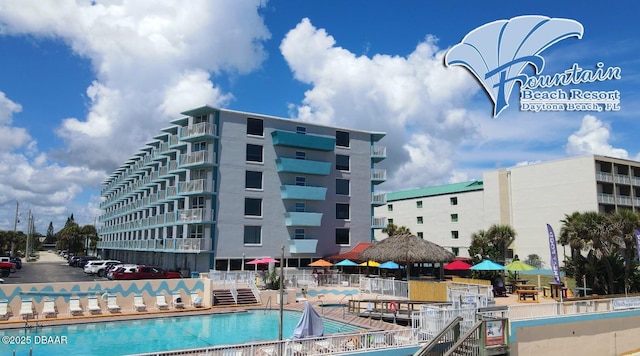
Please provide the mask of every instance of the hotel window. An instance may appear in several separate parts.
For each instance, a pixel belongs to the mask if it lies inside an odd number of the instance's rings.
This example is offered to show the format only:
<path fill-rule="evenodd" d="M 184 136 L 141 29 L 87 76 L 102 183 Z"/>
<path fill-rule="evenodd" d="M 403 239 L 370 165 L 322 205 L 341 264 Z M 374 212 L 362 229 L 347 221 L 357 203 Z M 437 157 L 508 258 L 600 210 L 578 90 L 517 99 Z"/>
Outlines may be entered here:
<path fill-rule="evenodd" d="M 350 232 L 348 228 L 337 228 L 336 230 L 335 239 L 335 243 L 339 245 L 349 245 L 350 243 Z"/>
<path fill-rule="evenodd" d="M 306 158 L 306 153 L 303 151 L 296 151 L 296 159 L 303 160 L 307 159 Z"/>
<path fill-rule="evenodd" d="M 336 146 L 341 147 L 350 147 L 350 136 L 349 132 L 340 131 L 336 131 Z"/>
<path fill-rule="evenodd" d="M 388 225 L 393 224 L 394 221 L 393 218 L 389 218 L 388 220 L 387 218 L 387 223 Z"/>
<path fill-rule="evenodd" d="M 451 231 L 451 238 L 454 239 L 458 239 L 459 237 L 459 232 L 457 231 Z"/>
<path fill-rule="evenodd" d="M 259 136 L 263 136 L 264 134 L 264 127 L 263 120 L 261 119 L 251 118 L 247 118 L 247 135 Z"/>
<path fill-rule="evenodd" d="M 194 125 L 195 124 L 206 122 L 209 122 L 209 115 L 203 115 L 199 116 L 194 116 L 193 121 Z"/>
<path fill-rule="evenodd" d="M 349 171 L 350 167 L 349 156 L 343 155 L 336 155 L 336 169 L 338 170 L 345 171 Z"/>
<path fill-rule="evenodd" d="M 417 232 L 417 237 L 421 239 L 423 239 L 423 232 Z"/>
<path fill-rule="evenodd" d="M 339 219 L 348 220 L 350 216 L 349 211 L 349 204 L 340 203 L 336 203 L 336 219 Z"/>
<path fill-rule="evenodd" d="M 458 214 L 451 214 L 451 222 L 458 222 Z"/>
<path fill-rule="evenodd" d="M 422 216 L 418 216 L 417 219 L 417 224 L 423 224 L 423 218 Z"/>
<path fill-rule="evenodd" d="M 263 148 L 261 145 L 247 144 L 246 147 L 246 161 L 251 162 L 258 162 L 262 163 L 263 161 Z"/>
<path fill-rule="evenodd" d="M 189 238 L 202 238 L 203 236 L 204 225 L 200 224 L 192 224 L 190 225 L 189 226 Z"/>
<path fill-rule="evenodd" d="M 245 178 L 245 188 L 250 189 L 262 189 L 263 179 L 262 172 L 258 171 L 246 171 Z"/>
<path fill-rule="evenodd" d="M 423 201 L 419 200 L 421 201 L 417 201 L 416 204 L 417 209 L 422 209 L 423 207 Z"/>
<path fill-rule="evenodd" d="M 451 197 L 450 200 L 450 205 L 458 205 L 458 201 L 457 197 Z"/>
<path fill-rule="evenodd" d="M 207 177 L 207 170 L 203 169 L 197 169 L 195 170 L 191 170 L 190 173 L 190 179 L 193 180 L 206 179 Z"/>
<path fill-rule="evenodd" d="M 190 208 L 193 209 L 200 209 L 205 207 L 205 198 L 200 196 L 201 197 L 191 197 L 190 200 Z"/>
<path fill-rule="evenodd" d="M 387 210 L 391 212 L 393 211 L 393 204 L 388 204 L 387 206 Z"/>
<path fill-rule="evenodd" d="M 306 127 L 301 126 L 297 126 L 296 129 L 296 133 L 301 134 L 306 134 Z"/>
<path fill-rule="evenodd" d="M 207 143 L 204 141 L 200 142 L 198 142 L 194 143 L 193 147 L 193 151 L 195 152 L 202 151 L 206 151 L 207 147 Z"/>
<path fill-rule="evenodd" d="M 295 205 L 295 212 L 305 212 L 306 206 L 307 205 L 303 202 L 296 202 Z"/>
<path fill-rule="evenodd" d="M 306 177 L 298 176 L 296 176 L 295 179 L 295 185 L 298 186 L 306 186 Z"/>
<path fill-rule="evenodd" d="M 349 195 L 350 193 L 350 184 L 349 180 L 345 179 L 336 179 L 336 194 L 339 195 Z"/>
<path fill-rule="evenodd" d="M 244 226 L 244 244 L 261 244 L 261 226 Z"/>
<path fill-rule="evenodd" d="M 305 239 L 305 229 L 299 228 L 294 230 L 294 238 L 297 239 Z"/>
<path fill-rule="evenodd" d="M 258 198 L 245 198 L 245 216 L 255 216 L 259 217 L 262 216 L 262 211 L 261 207 L 262 199 Z"/>
<path fill-rule="evenodd" d="M 455 256 L 459 256 L 459 247 L 452 247 L 452 252 L 454 255 Z"/>

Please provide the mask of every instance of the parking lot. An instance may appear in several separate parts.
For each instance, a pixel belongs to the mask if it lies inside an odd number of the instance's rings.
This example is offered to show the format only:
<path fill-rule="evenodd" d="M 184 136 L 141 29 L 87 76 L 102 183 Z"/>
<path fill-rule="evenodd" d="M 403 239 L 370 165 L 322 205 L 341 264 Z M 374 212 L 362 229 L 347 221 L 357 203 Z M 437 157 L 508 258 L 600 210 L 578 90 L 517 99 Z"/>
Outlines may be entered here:
<path fill-rule="evenodd" d="M 50 283 L 63 282 L 75 282 L 99 280 L 104 280 L 104 278 L 99 278 L 95 276 L 91 276 L 84 274 L 83 269 L 68 266 L 67 260 L 60 256 L 54 252 L 40 251 L 40 258 L 34 262 L 28 262 L 23 258 L 22 268 L 13 273 L 8 277 L 3 278 L 5 284 L 43 283 L 46 282 Z"/>

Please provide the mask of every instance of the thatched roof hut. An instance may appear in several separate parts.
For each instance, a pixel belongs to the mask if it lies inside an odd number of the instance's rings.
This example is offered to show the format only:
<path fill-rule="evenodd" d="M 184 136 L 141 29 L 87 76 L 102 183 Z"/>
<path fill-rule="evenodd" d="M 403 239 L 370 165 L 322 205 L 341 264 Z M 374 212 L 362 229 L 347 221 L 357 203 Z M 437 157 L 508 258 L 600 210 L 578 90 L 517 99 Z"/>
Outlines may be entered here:
<path fill-rule="evenodd" d="M 413 263 L 439 263 L 444 264 L 452 261 L 456 258 L 453 254 L 444 248 L 432 242 L 417 237 L 409 233 L 405 233 L 387 237 L 389 238 L 376 242 L 360 254 L 361 260 L 373 260 L 381 262 L 388 261 L 393 261 L 397 263 L 404 264 L 408 266 Z"/>

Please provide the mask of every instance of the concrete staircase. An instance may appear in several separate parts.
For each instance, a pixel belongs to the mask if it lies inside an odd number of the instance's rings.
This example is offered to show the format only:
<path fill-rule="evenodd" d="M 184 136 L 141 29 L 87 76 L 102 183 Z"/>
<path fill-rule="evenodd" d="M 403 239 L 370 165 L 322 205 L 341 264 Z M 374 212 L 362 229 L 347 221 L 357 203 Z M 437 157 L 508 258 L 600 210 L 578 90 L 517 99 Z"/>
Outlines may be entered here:
<path fill-rule="evenodd" d="M 258 302 L 255 297 L 252 291 L 248 288 L 241 289 L 237 289 L 237 304 L 233 297 L 230 290 L 220 289 L 213 291 L 214 297 L 214 306 L 227 306 L 248 305 L 257 304 Z"/>

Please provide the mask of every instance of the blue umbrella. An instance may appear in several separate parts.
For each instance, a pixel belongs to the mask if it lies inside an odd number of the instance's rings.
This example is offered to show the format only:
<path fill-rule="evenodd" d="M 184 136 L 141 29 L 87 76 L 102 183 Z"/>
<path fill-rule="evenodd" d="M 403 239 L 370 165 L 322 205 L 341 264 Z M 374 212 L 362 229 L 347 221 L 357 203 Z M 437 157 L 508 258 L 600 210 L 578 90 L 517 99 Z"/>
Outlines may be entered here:
<path fill-rule="evenodd" d="M 390 269 L 398 269 L 400 268 L 398 264 L 392 261 L 388 261 L 379 265 L 379 268 Z"/>
<path fill-rule="evenodd" d="M 482 261 L 482 262 L 472 266 L 470 270 L 486 270 L 490 271 L 505 270 L 505 267 L 502 265 L 487 259 L 486 259 Z"/>
<path fill-rule="evenodd" d="M 357 263 L 352 261 L 348 259 L 346 259 L 344 260 L 339 262 L 334 265 L 335 266 L 355 266 L 359 265 Z"/>

